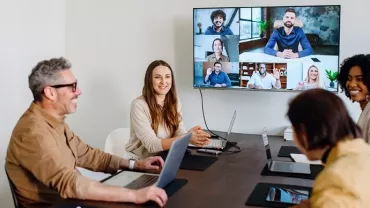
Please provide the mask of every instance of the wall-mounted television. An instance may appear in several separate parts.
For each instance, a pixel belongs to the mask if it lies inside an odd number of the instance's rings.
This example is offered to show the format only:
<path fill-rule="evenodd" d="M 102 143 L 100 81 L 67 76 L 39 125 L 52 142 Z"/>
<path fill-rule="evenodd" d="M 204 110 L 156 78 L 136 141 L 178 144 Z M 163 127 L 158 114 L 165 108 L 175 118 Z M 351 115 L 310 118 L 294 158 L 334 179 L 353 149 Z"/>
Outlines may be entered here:
<path fill-rule="evenodd" d="M 341 5 L 332 5 L 306 6 L 248 7 L 198 8 L 193 8 L 193 88 L 239 89 L 277 91 L 288 91 L 303 90 L 315 88 L 323 88 L 335 92 L 339 91 L 336 79 L 339 70 L 340 34 L 340 25 Z"/>

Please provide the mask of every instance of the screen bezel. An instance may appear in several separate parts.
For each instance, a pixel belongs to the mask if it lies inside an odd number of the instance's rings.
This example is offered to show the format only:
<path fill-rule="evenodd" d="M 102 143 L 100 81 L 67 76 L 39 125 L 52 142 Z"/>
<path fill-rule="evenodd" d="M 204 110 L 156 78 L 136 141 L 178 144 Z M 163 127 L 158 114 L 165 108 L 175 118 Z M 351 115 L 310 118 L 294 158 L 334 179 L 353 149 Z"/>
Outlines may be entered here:
<path fill-rule="evenodd" d="M 193 8 L 192 33 L 193 42 L 192 47 L 192 63 L 193 73 L 192 83 L 193 89 L 206 90 L 227 90 L 240 91 L 273 92 L 293 92 L 297 93 L 302 92 L 305 90 L 283 89 L 274 89 L 276 88 L 268 89 L 256 89 L 244 88 L 216 87 L 206 87 L 196 86 L 194 85 L 195 79 L 195 60 L 194 62 L 195 48 L 194 46 L 195 42 L 194 34 L 195 18 L 195 10 L 200 9 L 215 9 L 246 8 L 270 8 L 293 7 L 318 7 L 333 6 L 339 7 L 339 42 L 338 63 L 337 62 L 338 69 L 338 74 L 340 70 L 341 37 L 341 26 L 342 10 L 341 5 L 337 4 L 326 4 L 324 5 L 292 5 L 286 6 L 288 5 L 270 6 L 259 6 L 229 7 L 231 6 L 225 7 L 199 7 Z M 329 91 L 335 94 L 339 94 L 339 84 L 338 82 L 336 89 L 336 91 Z M 239 27 L 239 36 L 240 34 L 240 25 Z"/>

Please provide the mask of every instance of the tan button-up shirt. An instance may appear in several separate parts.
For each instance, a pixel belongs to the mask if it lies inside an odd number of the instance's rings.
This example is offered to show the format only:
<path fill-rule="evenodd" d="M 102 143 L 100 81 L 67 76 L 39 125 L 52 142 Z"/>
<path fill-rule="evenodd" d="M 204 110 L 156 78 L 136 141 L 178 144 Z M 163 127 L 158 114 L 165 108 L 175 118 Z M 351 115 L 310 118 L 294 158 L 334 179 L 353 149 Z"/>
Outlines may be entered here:
<path fill-rule="evenodd" d="M 7 151 L 6 160 L 6 166 L 7 172 L 11 180 L 15 184 L 17 197 L 22 207 L 36 207 L 49 206 L 51 202 L 63 198 L 82 198 L 87 188 L 93 181 L 81 175 L 76 168 L 76 166 L 96 171 L 108 173 L 115 173 L 119 168 L 119 163 L 122 158 L 105 153 L 86 144 L 70 130 L 64 120 L 59 120 L 46 112 L 39 105 L 32 103 L 29 108 L 22 116 L 16 125 L 11 137 Z"/>

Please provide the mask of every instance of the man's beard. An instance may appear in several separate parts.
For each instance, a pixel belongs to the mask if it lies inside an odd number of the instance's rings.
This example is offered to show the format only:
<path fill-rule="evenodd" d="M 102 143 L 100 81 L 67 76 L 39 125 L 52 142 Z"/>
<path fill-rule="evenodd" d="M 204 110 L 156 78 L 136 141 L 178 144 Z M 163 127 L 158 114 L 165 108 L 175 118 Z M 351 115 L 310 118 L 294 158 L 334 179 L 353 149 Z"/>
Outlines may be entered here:
<path fill-rule="evenodd" d="M 284 23 L 284 27 L 285 26 L 288 28 L 294 27 L 292 26 L 295 25 L 290 22 L 288 21 Z M 291 24 L 288 24 L 289 23 Z"/>
<path fill-rule="evenodd" d="M 223 27 L 221 26 L 223 25 L 220 21 L 216 21 L 215 23 L 214 21 L 214 26 L 217 28 Z M 220 23 L 219 27 L 218 24 L 218 23 Z"/>
<path fill-rule="evenodd" d="M 266 71 L 263 72 L 259 71 L 260 75 L 265 75 L 266 73 Z"/>

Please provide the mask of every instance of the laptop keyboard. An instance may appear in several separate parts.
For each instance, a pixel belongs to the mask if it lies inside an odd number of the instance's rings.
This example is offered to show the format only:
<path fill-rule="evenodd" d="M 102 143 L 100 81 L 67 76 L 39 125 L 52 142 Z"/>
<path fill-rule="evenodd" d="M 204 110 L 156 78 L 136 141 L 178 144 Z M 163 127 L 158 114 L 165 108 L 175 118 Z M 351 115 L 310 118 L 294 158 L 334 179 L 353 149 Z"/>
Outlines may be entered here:
<path fill-rule="evenodd" d="M 154 184 L 158 180 L 159 176 L 153 175 L 144 174 L 139 177 L 125 186 L 125 188 L 134 189 L 138 189 L 146 187 Z"/>
<path fill-rule="evenodd" d="M 283 163 L 277 162 L 275 160 L 273 169 L 277 171 L 291 171 L 292 169 L 291 164 L 285 163 Z"/>
<path fill-rule="evenodd" d="M 220 139 L 210 139 L 210 143 L 204 147 L 223 147 L 223 141 Z"/>

